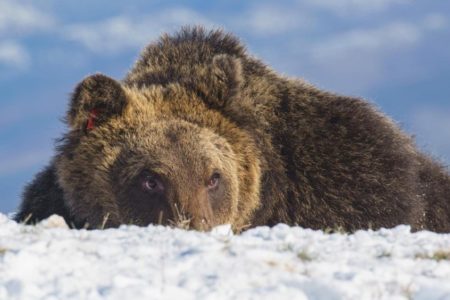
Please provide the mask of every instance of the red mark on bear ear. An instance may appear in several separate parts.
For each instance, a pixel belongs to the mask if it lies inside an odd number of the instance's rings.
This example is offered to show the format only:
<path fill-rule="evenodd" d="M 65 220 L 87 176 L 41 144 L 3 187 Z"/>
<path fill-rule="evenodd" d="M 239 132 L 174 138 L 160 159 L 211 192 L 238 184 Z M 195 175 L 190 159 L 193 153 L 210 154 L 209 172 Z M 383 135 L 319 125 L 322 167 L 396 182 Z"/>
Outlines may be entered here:
<path fill-rule="evenodd" d="M 98 117 L 99 112 L 98 111 L 98 110 L 94 108 L 89 113 L 89 117 L 87 121 L 86 128 L 86 130 L 90 131 L 90 130 L 94 129 L 95 125 L 95 121 Z"/>

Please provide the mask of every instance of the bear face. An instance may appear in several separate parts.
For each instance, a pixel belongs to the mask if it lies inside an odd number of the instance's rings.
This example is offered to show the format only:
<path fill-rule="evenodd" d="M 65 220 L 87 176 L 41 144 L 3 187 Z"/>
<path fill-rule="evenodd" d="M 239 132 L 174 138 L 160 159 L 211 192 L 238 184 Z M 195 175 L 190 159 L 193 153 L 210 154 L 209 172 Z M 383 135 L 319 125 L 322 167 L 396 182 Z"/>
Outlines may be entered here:
<path fill-rule="evenodd" d="M 260 163 L 256 155 L 257 151 L 248 134 L 231 123 L 218 113 L 210 109 L 194 94 L 179 85 L 163 86 L 155 85 L 143 91 L 128 87 L 103 75 L 94 75 L 87 78 L 76 88 L 67 117 L 72 130 L 66 135 L 55 163 L 60 186 L 63 190 L 66 203 L 72 213 L 78 217 L 77 223 L 86 222 L 90 227 L 115 226 L 132 223 L 137 225 L 178 223 L 188 221 L 191 228 L 205 230 L 219 224 L 230 223 L 237 229 L 249 222 L 249 217 L 258 205 L 260 178 Z"/>

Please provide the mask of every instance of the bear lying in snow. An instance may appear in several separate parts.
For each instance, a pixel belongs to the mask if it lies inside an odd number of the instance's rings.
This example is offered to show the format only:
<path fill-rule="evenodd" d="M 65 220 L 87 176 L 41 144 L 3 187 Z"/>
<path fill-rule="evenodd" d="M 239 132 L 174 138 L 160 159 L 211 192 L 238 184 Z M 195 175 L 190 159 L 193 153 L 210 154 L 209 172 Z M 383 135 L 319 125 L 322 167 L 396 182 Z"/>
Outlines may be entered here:
<path fill-rule="evenodd" d="M 249 55 L 236 38 L 220 31 L 209 31 L 197 27 L 183 29 L 174 36 L 165 35 L 158 41 L 149 45 L 124 80 L 119 82 L 99 73 L 85 78 L 74 91 L 66 118 L 70 129 L 59 143 L 54 159 L 25 190 L 22 204 L 15 219 L 32 223 L 57 213 L 75 227 L 103 228 L 127 224 L 178 224 L 185 221 L 191 229 L 206 230 L 218 224 L 230 223 L 236 231 L 260 225 L 273 225 L 280 222 L 317 229 L 340 228 L 350 231 L 360 229 L 390 227 L 400 224 L 410 224 L 414 230 L 426 229 L 441 232 L 450 232 L 450 177 L 445 168 L 418 151 L 412 140 L 389 119 L 364 100 L 342 96 L 320 90 L 300 80 L 282 77 L 258 60 Z"/>

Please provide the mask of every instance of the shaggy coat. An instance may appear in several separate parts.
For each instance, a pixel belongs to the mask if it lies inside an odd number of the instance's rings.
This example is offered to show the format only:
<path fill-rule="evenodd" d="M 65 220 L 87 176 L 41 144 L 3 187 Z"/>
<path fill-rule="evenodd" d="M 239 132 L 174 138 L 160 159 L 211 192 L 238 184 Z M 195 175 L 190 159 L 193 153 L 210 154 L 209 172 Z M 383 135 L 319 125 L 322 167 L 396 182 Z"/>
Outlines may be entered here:
<path fill-rule="evenodd" d="M 208 229 L 218 224 L 231 223 L 236 231 L 249 227 L 284 223 L 317 229 L 343 229 L 348 231 L 408 224 L 415 230 L 429 229 L 438 232 L 450 232 L 450 176 L 445 168 L 419 151 L 410 137 L 403 133 L 396 124 L 366 101 L 323 91 L 301 80 L 283 77 L 249 54 L 236 38 L 220 31 L 209 31 L 196 27 L 183 29 L 173 36 L 165 35 L 147 47 L 123 81 L 117 81 L 100 74 L 89 76 L 78 85 L 73 94 L 67 115 L 70 130 L 59 143 L 55 157 L 47 168 L 26 188 L 17 219 L 35 222 L 55 213 L 62 215 L 72 226 L 93 228 L 116 226 L 125 223 L 144 225 L 155 223 L 180 225 L 184 221 L 193 229 Z"/>

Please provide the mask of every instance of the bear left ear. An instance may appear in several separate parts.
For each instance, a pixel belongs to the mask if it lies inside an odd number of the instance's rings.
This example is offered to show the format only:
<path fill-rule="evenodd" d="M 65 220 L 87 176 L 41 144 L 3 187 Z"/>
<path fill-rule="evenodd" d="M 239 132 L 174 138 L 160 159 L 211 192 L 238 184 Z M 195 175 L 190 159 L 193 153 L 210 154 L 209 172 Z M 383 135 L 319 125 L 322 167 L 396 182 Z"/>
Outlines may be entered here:
<path fill-rule="evenodd" d="M 71 99 L 69 110 L 67 116 L 67 121 L 72 128 L 87 131 L 91 130 L 100 125 L 113 116 L 121 114 L 127 102 L 125 94 L 120 83 L 111 78 L 101 74 L 96 74 L 86 78 L 80 83 L 76 87 Z"/>

